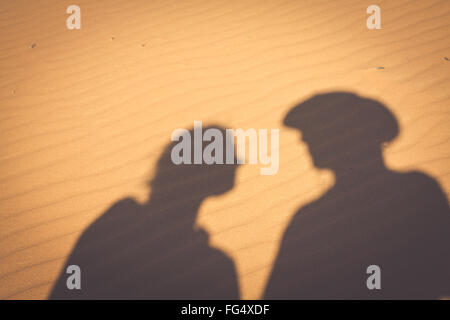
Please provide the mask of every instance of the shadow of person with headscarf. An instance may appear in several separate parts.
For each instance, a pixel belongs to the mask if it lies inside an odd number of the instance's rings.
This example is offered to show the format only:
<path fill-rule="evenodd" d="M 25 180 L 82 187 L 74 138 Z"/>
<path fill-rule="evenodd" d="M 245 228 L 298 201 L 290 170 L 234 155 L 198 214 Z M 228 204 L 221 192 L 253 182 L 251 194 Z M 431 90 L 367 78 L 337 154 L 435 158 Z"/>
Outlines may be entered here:
<path fill-rule="evenodd" d="M 265 299 L 436 299 L 450 294 L 450 213 L 447 198 L 436 181 L 421 172 L 395 172 L 385 166 L 382 153 L 383 147 L 397 136 L 399 131 L 396 119 L 384 105 L 376 101 L 345 92 L 333 92 L 315 96 L 293 108 L 284 119 L 284 125 L 301 131 L 303 140 L 307 145 L 316 168 L 333 170 L 336 183 L 317 200 L 303 207 L 296 213 L 285 232 L 274 267 L 265 292 Z M 366 272 L 370 265 L 380 266 L 380 289 L 368 290 L 367 281 L 373 272 Z"/>
<path fill-rule="evenodd" d="M 234 164 L 221 165 L 217 164 L 173 164 L 171 157 L 172 148 L 179 142 L 173 142 L 167 146 L 158 161 L 155 175 L 151 183 L 151 195 L 147 204 L 141 205 L 129 198 L 119 201 L 97 219 L 81 236 L 66 263 L 49 297 L 51 299 L 239 299 L 239 294 L 235 269 L 232 260 L 222 252 L 209 246 L 207 233 L 203 230 L 195 227 L 196 218 L 201 204 L 206 198 L 223 194 L 233 188 L 238 165 Z M 81 270 L 81 290 L 68 290 L 66 281 L 70 275 L 65 272 L 68 265 L 78 265 Z M 226 149 L 233 145 L 223 142 L 224 150 L 214 150 L 226 158 Z M 210 126 L 203 130 L 213 129 L 225 136 L 225 129 L 217 126 Z M 190 138 L 193 147 L 194 134 L 191 129 Z M 191 160 L 194 156 L 192 151 Z"/>

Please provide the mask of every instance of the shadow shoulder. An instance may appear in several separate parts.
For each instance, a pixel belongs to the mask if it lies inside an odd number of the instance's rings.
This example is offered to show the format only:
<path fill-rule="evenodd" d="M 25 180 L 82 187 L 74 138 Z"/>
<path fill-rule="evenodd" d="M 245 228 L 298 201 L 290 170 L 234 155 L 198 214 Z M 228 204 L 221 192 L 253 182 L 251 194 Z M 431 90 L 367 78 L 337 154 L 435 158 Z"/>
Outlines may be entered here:
<path fill-rule="evenodd" d="M 234 272 L 236 270 L 235 265 L 234 259 L 226 252 L 216 247 L 210 246 L 208 246 L 208 254 L 210 258 L 212 261 L 219 262 L 220 268 L 223 268 L 231 270 Z M 202 229 L 200 229 L 196 231 L 196 236 L 203 240 L 202 241 L 202 242 L 207 243 L 209 242 L 209 236 L 207 232 Z"/>
<path fill-rule="evenodd" d="M 105 213 L 105 215 L 115 215 L 121 213 L 137 213 L 137 212 L 141 207 L 141 205 L 134 199 L 130 197 L 126 197 L 126 198 L 120 200 L 113 204 Z"/>
<path fill-rule="evenodd" d="M 448 208 L 448 202 L 447 197 L 437 180 L 430 176 L 425 173 L 418 171 L 414 170 L 405 172 L 395 173 L 396 179 L 402 185 L 409 188 L 415 188 L 424 194 L 428 200 L 433 201 L 439 200 L 443 203 L 444 201 Z"/>
<path fill-rule="evenodd" d="M 99 241 L 112 235 L 118 233 L 129 224 L 136 222 L 141 215 L 142 210 L 142 206 L 132 198 L 124 198 L 111 206 L 87 227 L 78 240 L 74 250 L 73 250 L 72 255 L 76 255 L 80 249 L 83 249 L 88 243 L 89 247 L 91 243 Z"/>
<path fill-rule="evenodd" d="M 67 290 L 66 283 L 67 275 L 65 271 L 66 266 L 74 264 L 83 266 L 83 270 L 90 269 L 100 257 L 105 257 L 105 242 L 108 247 L 110 238 L 119 233 L 124 226 L 134 218 L 141 210 L 141 205 L 131 198 L 124 198 L 111 206 L 83 231 L 66 260 L 53 288 L 50 293 L 48 299 L 54 300 L 65 299 L 81 299 L 85 297 L 85 292 L 79 293 Z"/>
<path fill-rule="evenodd" d="M 132 198 L 128 197 L 118 201 L 109 207 L 92 225 L 94 225 L 98 222 L 103 221 L 107 221 L 116 219 L 120 217 L 126 217 L 130 218 L 139 214 L 142 210 L 142 206 Z"/>
<path fill-rule="evenodd" d="M 304 205 L 299 208 L 295 213 L 296 214 L 292 217 L 295 218 L 305 218 L 314 213 L 324 208 L 322 207 L 327 204 L 327 200 L 328 200 L 333 197 L 334 193 L 335 190 L 332 188 L 328 190 L 323 194 Z"/>

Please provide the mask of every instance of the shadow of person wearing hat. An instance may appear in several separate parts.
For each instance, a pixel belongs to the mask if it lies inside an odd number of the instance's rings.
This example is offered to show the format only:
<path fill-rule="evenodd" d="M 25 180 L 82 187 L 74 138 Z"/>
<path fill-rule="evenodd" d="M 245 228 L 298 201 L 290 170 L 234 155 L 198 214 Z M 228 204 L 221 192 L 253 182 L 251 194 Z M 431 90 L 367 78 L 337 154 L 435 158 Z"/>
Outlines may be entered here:
<path fill-rule="evenodd" d="M 152 192 L 148 202 L 142 205 L 130 198 L 120 200 L 104 213 L 84 231 L 66 262 L 50 294 L 49 299 L 239 299 L 239 293 L 236 273 L 233 261 L 223 252 L 209 245 L 209 236 L 203 229 L 196 227 L 196 219 L 202 203 L 209 197 L 222 195 L 234 187 L 237 164 L 174 164 L 171 158 L 172 149 L 179 142 L 172 142 L 163 151 L 157 163 L 155 176 L 150 183 Z M 65 273 L 68 265 L 78 265 L 81 270 L 81 289 L 69 290 L 66 284 L 69 275 Z M 204 130 L 213 129 L 225 136 L 225 129 L 219 126 L 209 126 Z M 230 143 L 223 143 L 224 150 L 217 150 L 225 159 Z M 190 138 L 193 147 L 193 130 L 190 130 Z M 191 163 L 195 155 L 191 152 Z"/>
<path fill-rule="evenodd" d="M 397 121 L 390 111 L 381 103 L 346 92 L 333 92 L 314 96 L 290 110 L 284 120 L 284 125 L 301 131 L 303 141 L 308 146 L 315 168 L 330 169 L 334 174 L 336 183 L 317 200 L 303 207 L 296 213 L 285 232 L 276 261 L 265 292 L 265 299 L 436 299 L 450 294 L 450 212 L 447 198 L 436 181 L 421 172 L 395 172 L 386 167 L 382 155 L 382 147 L 395 138 L 399 131 Z M 366 271 L 370 265 L 380 266 L 380 289 L 369 290 L 366 282 L 370 275 Z"/>

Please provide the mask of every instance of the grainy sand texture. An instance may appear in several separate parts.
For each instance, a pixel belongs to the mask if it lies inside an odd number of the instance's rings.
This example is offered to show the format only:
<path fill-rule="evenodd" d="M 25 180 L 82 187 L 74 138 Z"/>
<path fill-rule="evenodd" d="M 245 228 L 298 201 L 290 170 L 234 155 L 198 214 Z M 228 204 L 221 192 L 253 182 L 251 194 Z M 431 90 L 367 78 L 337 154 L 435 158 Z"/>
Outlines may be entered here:
<path fill-rule="evenodd" d="M 353 0 L 229 0 L 75 1 L 81 9 L 81 30 L 68 30 L 66 9 L 73 1 L 46 1 L 2 0 L 0 7 L 0 299 L 46 299 L 76 242 L 89 225 L 116 202 L 128 196 L 144 204 L 151 193 L 147 182 L 153 177 L 157 160 L 176 128 L 192 128 L 194 120 L 201 120 L 205 125 L 217 123 L 226 128 L 276 128 L 280 130 L 279 152 L 280 166 L 277 175 L 260 175 L 260 165 L 243 165 L 238 169 L 234 189 L 222 195 L 208 198 L 201 206 L 195 223 L 209 234 L 209 245 L 227 253 L 236 267 L 240 296 L 245 299 L 258 299 L 262 296 L 285 230 L 294 214 L 302 206 L 321 196 L 335 181 L 330 171 L 315 168 L 306 146 L 299 139 L 301 133 L 283 125 L 283 118 L 293 106 L 321 92 L 346 91 L 377 100 L 387 106 L 399 123 L 399 135 L 383 149 L 387 168 L 398 171 L 418 170 L 435 179 L 448 197 L 450 193 L 450 0 L 378 0 L 381 11 L 381 30 L 368 30 L 366 9 L 373 1 Z"/>

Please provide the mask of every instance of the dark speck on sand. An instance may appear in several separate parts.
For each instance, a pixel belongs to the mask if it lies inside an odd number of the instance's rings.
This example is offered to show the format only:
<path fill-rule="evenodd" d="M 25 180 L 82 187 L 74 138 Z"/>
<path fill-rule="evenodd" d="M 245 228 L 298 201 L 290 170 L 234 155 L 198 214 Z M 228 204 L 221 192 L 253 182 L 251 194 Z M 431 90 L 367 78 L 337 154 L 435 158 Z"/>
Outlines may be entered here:
<path fill-rule="evenodd" d="M 36 47 L 36 45 L 37 44 L 34 43 L 30 44 L 29 48 L 30 47 L 32 49 Z"/>

